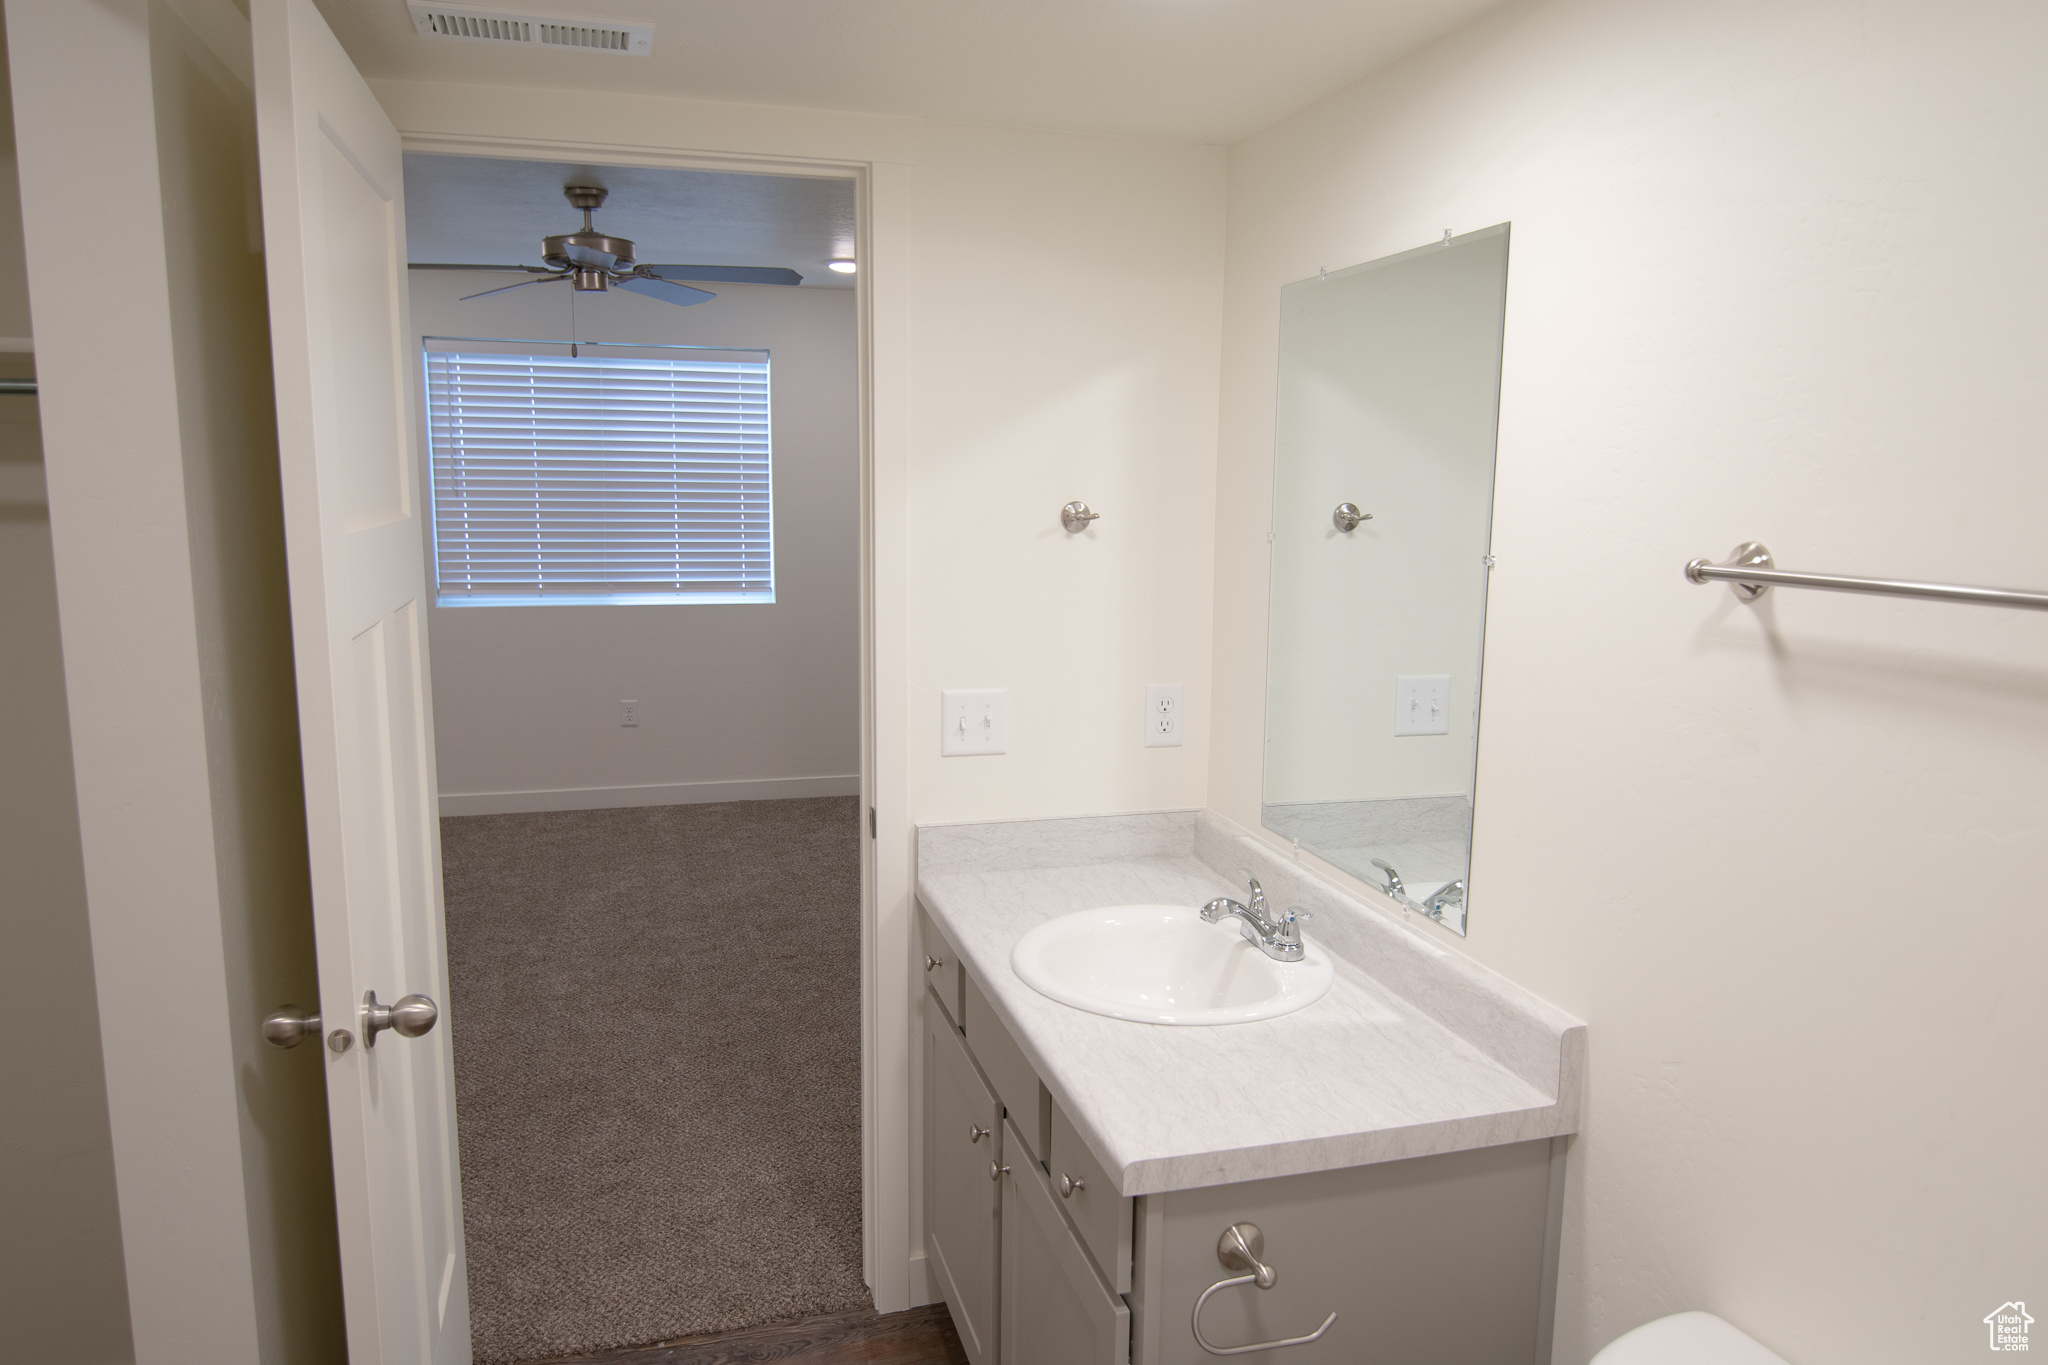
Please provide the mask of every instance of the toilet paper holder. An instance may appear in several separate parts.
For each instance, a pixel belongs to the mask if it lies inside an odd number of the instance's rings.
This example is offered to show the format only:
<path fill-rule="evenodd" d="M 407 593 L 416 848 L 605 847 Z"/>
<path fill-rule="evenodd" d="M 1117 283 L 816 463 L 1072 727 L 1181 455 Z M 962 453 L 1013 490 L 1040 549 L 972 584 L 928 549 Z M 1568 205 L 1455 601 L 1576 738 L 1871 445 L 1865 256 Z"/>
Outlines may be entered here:
<path fill-rule="evenodd" d="M 1201 1294 L 1194 1307 L 1191 1326 L 1197 1344 L 1209 1354 L 1221 1356 L 1238 1355 L 1304 1344 L 1318 1340 L 1336 1320 L 1338 1314 L 1331 1312 L 1317 1329 L 1305 1335 L 1232 1347 L 1220 1347 L 1211 1343 L 1203 1334 L 1200 1324 L 1201 1311 L 1210 1297 L 1223 1289 L 1249 1284 L 1263 1290 L 1272 1288 L 1277 1281 L 1277 1270 L 1264 1261 L 1264 1239 L 1262 1230 L 1253 1222 L 1231 1224 L 1219 1238 L 1217 1253 L 1219 1261 L 1225 1268 L 1247 1272 L 1215 1282 Z"/>

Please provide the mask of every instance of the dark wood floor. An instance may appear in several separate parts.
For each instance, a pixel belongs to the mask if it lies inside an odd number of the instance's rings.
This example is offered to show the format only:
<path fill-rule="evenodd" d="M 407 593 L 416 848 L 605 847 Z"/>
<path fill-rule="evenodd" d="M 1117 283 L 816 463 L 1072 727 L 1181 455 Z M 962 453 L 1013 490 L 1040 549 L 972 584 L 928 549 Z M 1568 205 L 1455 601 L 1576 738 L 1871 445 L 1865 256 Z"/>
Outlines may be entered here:
<path fill-rule="evenodd" d="M 943 1303 L 883 1316 L 870 1311 L 810 1318 L 737 1332 L 684 1338 L 651 1346 L 533 1362 L 529 1365 L 767 1365 L 968 1365 Z"/>

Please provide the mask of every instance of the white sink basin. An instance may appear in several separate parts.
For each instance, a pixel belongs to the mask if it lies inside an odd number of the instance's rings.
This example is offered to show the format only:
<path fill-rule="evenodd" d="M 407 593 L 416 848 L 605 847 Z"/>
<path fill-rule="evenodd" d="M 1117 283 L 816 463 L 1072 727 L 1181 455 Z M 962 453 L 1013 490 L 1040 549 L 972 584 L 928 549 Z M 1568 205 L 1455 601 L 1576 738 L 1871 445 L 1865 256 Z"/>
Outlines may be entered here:
<path fill-rule="evenodd" d="M 1312 1004 L 1327 992 L 1335 975 L 1330 958 L 1311 943 L 1300 963 L 1272 961 L 1242 935 L 1235 918 L 1211 924 L 1195 908 L 1169 905 L 1123 905 L 1086 910 L 1057 917 L 1025 933 L 1012 952 L 1012 965 L 1019 977 L 1043 995 L 1076 1008 L 1113 1018 L 1158 1024 L 1207 1025 L 1247 1022 L 1288 1014 Z"/>

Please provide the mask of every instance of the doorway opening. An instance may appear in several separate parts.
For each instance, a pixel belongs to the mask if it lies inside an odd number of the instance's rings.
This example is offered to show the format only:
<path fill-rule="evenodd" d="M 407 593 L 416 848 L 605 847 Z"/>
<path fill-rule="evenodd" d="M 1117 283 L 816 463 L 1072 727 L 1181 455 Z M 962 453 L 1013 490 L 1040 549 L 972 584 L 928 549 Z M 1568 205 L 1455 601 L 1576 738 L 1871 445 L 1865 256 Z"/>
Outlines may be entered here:
<path fill-rule="evenodd" d="M 511 1365 L 869 1307 L 862 1248 L 860 542 L 861 434 L 856 274 L 852 179 L 414 154 L 405 155 L 410 304 L 422 375 L 418 441 L 434 602 L 429 614 L 457 1108 L 472 1335 L 478 1365 Z"/>

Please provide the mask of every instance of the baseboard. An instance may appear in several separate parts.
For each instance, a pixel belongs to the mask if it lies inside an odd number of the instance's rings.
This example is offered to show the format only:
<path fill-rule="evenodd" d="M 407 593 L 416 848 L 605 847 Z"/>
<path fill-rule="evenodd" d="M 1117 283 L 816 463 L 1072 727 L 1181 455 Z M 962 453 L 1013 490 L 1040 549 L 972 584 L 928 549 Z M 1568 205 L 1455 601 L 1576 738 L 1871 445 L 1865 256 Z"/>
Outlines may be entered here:
<path fill-rule="evenodd" d="M 858 773 L 807 777 L 603 787 L 456 793 L 444 792 L 439 795 L 439 812 L 443 817 L 506 813 L 523 813 L 756 800 L 858 795 L 861 781 Z"/>
<path fill-rule="evenodd" d="M 940 1301 L 941 1296 L 929 1272 L 929 1263 L 926 1253 L 921 1251 L 911 1255 L 907 1280 L 910 1308 Z"/>

